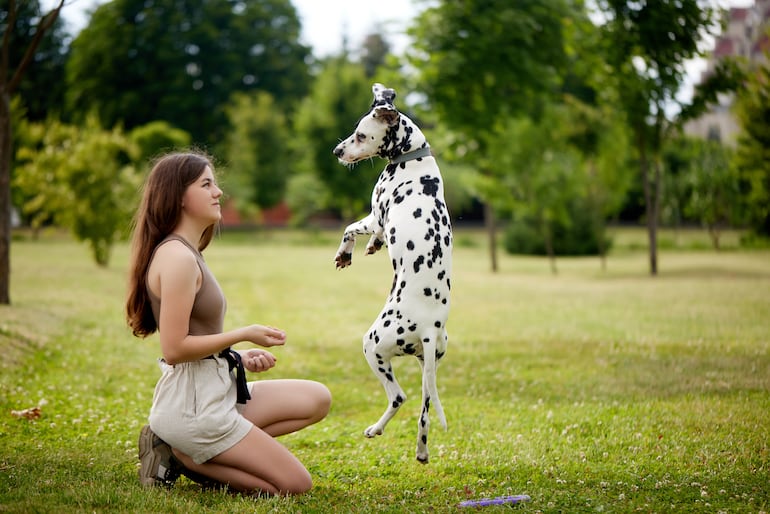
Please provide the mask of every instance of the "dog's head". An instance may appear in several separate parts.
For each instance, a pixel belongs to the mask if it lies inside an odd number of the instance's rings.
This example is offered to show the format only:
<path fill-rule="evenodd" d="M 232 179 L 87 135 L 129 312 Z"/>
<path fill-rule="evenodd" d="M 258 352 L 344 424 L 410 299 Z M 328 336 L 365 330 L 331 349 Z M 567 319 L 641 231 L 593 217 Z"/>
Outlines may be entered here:
<path fill-rule="evenodd" d="M 353 133 L 335 147 L 333 152 L 342 164 L 352 164 L 362 160 L 376 156 L 387 157 L 387 151 L 392 145 L 399 122 L 400 114 L 393 104 L 396 96 L 395 90 L 387 88 L 379 83 L 375 83 L 372 88 L 374 99 L 370 111 L 360 119 Z"/>

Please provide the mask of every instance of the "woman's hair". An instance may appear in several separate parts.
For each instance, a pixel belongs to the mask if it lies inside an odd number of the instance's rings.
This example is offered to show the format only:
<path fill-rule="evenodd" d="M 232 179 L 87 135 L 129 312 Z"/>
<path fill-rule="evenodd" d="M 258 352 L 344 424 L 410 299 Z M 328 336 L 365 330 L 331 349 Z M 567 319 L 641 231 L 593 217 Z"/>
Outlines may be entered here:
<path fill-rule="evenodd" d="M 146 278 L 153 252 L 158 244 L 170 234 L 180 221 L 182 214 L 182 201 L 185 190 L 201 176 L 207 166 L 213 168 L 211 159 L 203 153 L 192 151 L 167 154 L 156 160 L 144 184 L 141 201 L 133 221 L 129 275 L 128 295 L 126 307 L 127 321 L 135 336 L 146 337 L 152 334 L 158 329 L 157 322 L 153 314 L 146 284 Z M 198 244 L 198 250 L 206 249 L 213 236 L 216 225 L 213 224 L 204 231 Z"/>

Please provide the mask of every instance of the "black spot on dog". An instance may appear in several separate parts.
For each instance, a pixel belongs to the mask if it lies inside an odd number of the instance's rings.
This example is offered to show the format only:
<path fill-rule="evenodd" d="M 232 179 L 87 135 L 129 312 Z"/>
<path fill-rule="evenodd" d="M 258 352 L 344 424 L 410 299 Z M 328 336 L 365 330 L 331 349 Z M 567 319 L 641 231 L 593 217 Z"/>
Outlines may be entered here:
<path fill-rule="evenodd" d="M 424 295 L 427 296 L 431 296 L 432 294 L 432 292 L 430 288 L 424 288 Z"/>
<path fill-rule="evenodd" d="M 417 208 L 413 213 L 413 217 L 416 219 L 420 218 L 422 215 L 422 210 L 421 208 Z"/>
<path fill-rule="evenodd" d="M 438 194 L 438 189 L 439 179 L 435 177 L 426 176 L 420 177 L 420 181 L 423 186 L 423 194 L 434 197 Z"/>
<path fill-rule="evenodd" d="M 407 243 L 407 249 L 411 251 L 412 250 L 414 250 L 415 246 L 413 241 L 411 240 L 410 239 Z"/>
<path fill-rule="evenodd" d="M 419 273 L 420 267 L 424 264 L 425 260 L 424 256 L 420 255 L 414 262 L 413 267 L 415 273 Z"/>

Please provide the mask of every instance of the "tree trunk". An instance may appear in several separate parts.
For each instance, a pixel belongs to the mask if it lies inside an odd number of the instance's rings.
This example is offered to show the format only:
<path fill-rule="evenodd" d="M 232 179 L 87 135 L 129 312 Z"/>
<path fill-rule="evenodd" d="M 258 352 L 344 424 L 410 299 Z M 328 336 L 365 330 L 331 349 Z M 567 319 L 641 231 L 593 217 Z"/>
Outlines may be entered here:
<path fill-rule="evenodd" d="M 10 305 L 10 253 L 11 231 L 11 202 L 10 183 L 12 156 L 12 127 L 10 107 L 10 101 L 34 56 L 37 49 L 44 35 L 53 26 L 66 0 L 58 0 L 57 6 L 40 19 L 34 36 L 12 76 L 9 77 L 10 70 L 8 56 L 11 34 L 15 27 L 17 12 L 14 0 L 7 3 L 6 30 L 3 35 L 0 64 L 0 304 Z"/>
<path fill-rule="evenodd" d="M 720 230 L 717 224 L 708 224 L 708 232 L 711 239 L 712 245 L 715 251 L 720 251 Z"/>
<path fill-rule="evenodd" d="M 12 149 L 11 142 L 11 129 L 10 97 L 3 84 L 0 84 L 0 305 L 10 305 L 10 252 L 11 230 L 11 212 L 10 175 Z"/>
<path fill-rule="evenodd" d="M 498 270 L 497 255 L 497 236 L 496 219 L 493 207 L 491 206 L 489 202 L 484 202 L 484 214 L 485 224 L 489 239 L 489 247 L 491 267 L 491 271 L 495 274 Z"/>
<path fill-rule="evenodd" d="M 558 271 L 556 263 L 556 258 L 553 246 L 553 238 L 551 234 L 550 230 L 548 230 L 545 235 L 545 244 L 546 250 L 550 265 L 551 271 L 553 275 L 557 275 Z"/>

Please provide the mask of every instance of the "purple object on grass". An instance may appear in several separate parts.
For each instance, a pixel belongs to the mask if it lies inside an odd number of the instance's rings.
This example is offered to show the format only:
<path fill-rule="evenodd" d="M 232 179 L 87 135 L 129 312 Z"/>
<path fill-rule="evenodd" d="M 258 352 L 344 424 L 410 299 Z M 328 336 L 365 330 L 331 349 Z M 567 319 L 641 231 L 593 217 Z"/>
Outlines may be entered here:
<path fill-rule="evenodd" d="M 491 499 L 469 500 L 458 503 L 460 507 L 475 507 L 496 505 L 509 504 L 516 504 L 520 502 L 529 501 L 530 497 L 527 495 L 515 495 L 511 496 L 504 496 Z"/>

